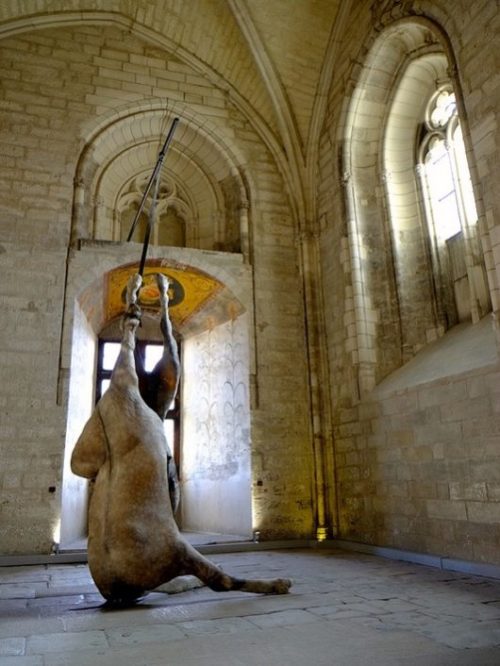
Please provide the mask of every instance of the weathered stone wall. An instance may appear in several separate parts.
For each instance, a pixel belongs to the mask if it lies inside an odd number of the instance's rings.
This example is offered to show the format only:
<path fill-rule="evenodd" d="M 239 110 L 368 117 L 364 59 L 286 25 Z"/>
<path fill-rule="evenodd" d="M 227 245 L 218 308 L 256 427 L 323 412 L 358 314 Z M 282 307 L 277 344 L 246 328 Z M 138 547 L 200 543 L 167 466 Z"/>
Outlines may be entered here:
<path fill-rule="evenodd" d="M 181 426 L 183 441 L 180 475 L 182 492 L 181 496 L 182 526 L 185 530 L 232 534 L 250 537 L 252 530 L 249 377 L 248 313 L 234 320 L 218 326 L 188 340 L 183 346 L 183 374 L 185 381 L 182 387 L 182 421 Z"/>
<path fill-rule="evenodd" d="M 461 559 L 498 563 L 498 548 L 500 541 L 500 480 L 498 458 L 500 399 L 500 368 L 498 364 L 396 390 L 376 391 L 358 406 L 359 420 L 338 426 L 336 431 L 337 463 L 339 468 L 341 532 L 345 538 L 422 552 L 442 554 Z"/>
<path fill-rule="evenodd" d="M 494 354 L 490 363 L 456 374 L 452 363 L 439 379 L 416 381 L 403 390 L 371 390 L 359 351 L 365 341 L 359 321 L 375 339 L 384 323 L 380 311 L 374 310 L 372 320 L 360 318 L 358 294 L 382 292 L 387 286 L 377 282 L 391 268 L 390 264 L 370 273 L 370 283 L 357 284 L 360 257 L 352 249 L 353 221 L 341 204 L 346 201 L 346 175 L 342 170 L 347 108 L 371 49 L 381 31 L 398 19 L 416 14 L 428 18 L 444 32 L 454 54 L 470 138 L 470 163 L 479 206 L 479 226 L 493 306 L 493 324 L 498 321 L 498 303 L 500 195 L 497 186 L 500 163 L 497 149 L 500 137 L 500 128 L 493 109 L 500 104 L 498 65 L 493 54 L 499 54 L 500 18 L 496 1 L 471 2 L 355 3 L 337 52 L 338 60 L 330 93 L 328 113 L 321 141 L 319 194 L 326 331 L 329 352 L 333 410 L 340 536 L 359 541 L 500 564 L 498 469 L 500 465 L 500 432 L 497 424 L 500 411 L 499 366 Z M 379 342 L 364 359 L 373 364 L 401 365 L 402 351 L 399 345 L 393 346 L 393 358 L 385 359 L 391 348 Z M 424 313 L 415 312 L 415 327 L 426 323 L 419 319 Z M 473 354 L 464 346 L 462 355 Z"/>
<path fill-rule="evenodd" d="M 256 190 L 261 193 L 258 204 L 259 210 L 253 218 L 256 363 L 254 402 L 252 411 L 253 491 L 254 525 L 263 538 L 309 538 L 314 530 L 312 489 L 313 477 L 308 391 L 303 299 L 295 233 L 289 211 L 283 198 L 280 178 L 272 169 L 272 163 L 261 161 L 256 171 Z"/>
<path fill-rule="evenodd" d="M 151 48 L 134 36 L 115 27 L 82 27 L 25 31 L 0 41 L 2 131 L 0 136 L 1 256 L 4 277 L 0 291 L 5 316 L 1 331 L 3 379 L 0 396 L 3 411 L 1 429 L 0 468 L 2 551 L 7 552 L 49 552 L 61 510 L 61 488 L 67 413 L 66 376 L 59 382 L 66 261 L 71 228 L 75 170 L 86 132 L 98 123 L 98 116 L 144 98 L 163 96 L 183 101 L 191 112 L 218 119 L 245 163 L 252 190 L 250 205 L 250 239 L 255 281 L 255 321 L 251 321 L 251 377 L 254 399 L 252 406 L 252 456 L 261 534 L 286 533 L 289 537 L 309 535 L 312 528 L 312 474 L 308 456 L 309 418 L 303 398 L 307 387 L 302 298 L 296 284 L 297 262 L 292 218 L 276 166 L 249 124 L 223 94 L 194 71 L 191 76 L 174 68 L 151 72 Z M 160 49 L 155 46 L 153 62 L 158 63 Z"/>
<path fill-rule="evenodd" d="M 357 99 L 365 123 L 357 126 L 358 148 L 369 142 L 370 180 L 365 182 L 363 225 L 355 229 L 348 200 L 350 173 L 344 173 L 349 104 L 363 74 L 373 63 L 370 50 L 384 31 L 402 19 L 415 17 L 419 24 L 400 41 L 402 55 L 425 23 L 456 67 L 451 73 L 461 92 L 460 102 L 480 218 L 478 224 L 496 327 L 500 320 L 500 208 L 497 110 L 500 102 L 498 64 L 499 14 L 496 0 L 403 0 L 367 0 L 342 4 L 341 25 L 330 44 L 335 62 L 317 163 L 317 221 L 312 203 L 294 215 L 276 161 L 286 173 L 285 150 L 297 148 L 296 172 L 309 182 L 286 182 L 306 192 L 314 180 L 311 165 L 293 133 L 294 118 L 285 114 L 287 94 L 274 97 L 266 87 L 281 84 L 270 68 L 262 72 L 227 2 L 189 19 L 188 2 L 173 16 L 159 3 L 113 1 L 114 15 L 98 14 L 100 2 L 51 3 L 60 13 L 51 29 L 48 12 L 18 23 L 0 43 L 0 213 L 3 321 L 0 332 L 2 374 L 0 445 L 1 536 L 4 552 L 49 552 L 61 511 L 61 484 L 67 426 L 74 299 L 78 299 L 77 268 L 81 266 L 86 287 L 121 262 L 116 247 L 102 263 L 89 261 L 90 247 L 68 251 L 74 212 L 86 206 L 72 237 L 86 236 L 96 201 L 87 201 L 73 181 L 90 136 L 96 137 L 107 122 L 124 117 L 133 105 L 168 99 L 182 105 L 206 132 L 203 165 L 210 167 L 210 141 L 218 151 L 205 179 L 217 183 L 227 218 L 218 230 L 233 249 L 238 247 L 238 220 L 243 256 L 251 265 L 253 287 L 245 292 L 249 324 L 250 439 L 253 524 L 263 538 L 312 536 L 321 492 L 321 472 L 328 472 L 325 489 L 333 484 L 330 438 L 328 409 L 317 398 L 332 399 L 339 536 L 498 563 L 498 477 L 499 456 L 497 366 L 492 363 L 383 394 L 373 386 L 418 349 L 427 334 L 439 331 L 430 308 L 414 308 L 414 293 L 422 292 L 402 256 L 395 280 L 388 228 L 373 226 L 387 221 L 384 183 L 373 178 L 382 174 L 373 121 L 382 122 L 390 100 L 373 85 L 370 99 Z M 127 123 L 90 157 L 83 179 L 103 166 L 91 160 L 126 139 Z M 289 97 L 303 133 L 310 115 L 311 98 L 296 108 L 307 86 Z M 300 257 L 298 249 L 317 245 L 321 248 L 320 276 Z M 19 3 L 5 2 L 0 8 L 2 22 L 23 11 Z M 316 386 L 323 378 L 308 367 L 306 343 L 313 366 L 324 371 L 330 385 Z M 92 24 L 80 25 L 78 11 L 87 8 Z M 199 246 L 209 248 L 213 237 L 207 231 Z M 409 351 L 402 348 L 401 324 L 409 341 Z M 399 294 L 411 294 L 402 308 L 396 300 Z M 362 174 L 364 156 L 359 149 L 358 173 Z M 396 77 L 381 66 L 381 79 Z M 398 279 L 409 281 L 397 294 Z M 301 68 L 313 61 L 304 53 Z M 304 215 L 298 235 L 296 216 Z M 25 2 L 26 13 L 36 5 Z"/>
<path fill-rule="evenodd" d="M 66 396 L 67 406 L 66 433 L 61 493 L 60 544 L 64 546 L 76 542 L 86 536 L 87 530 L 88 480 L 72 474 L 70 464 L 74 447 L 82 431 L 94 408 L 94 386 L 96 379 L 97 353 L 97 334 L 93 329 L 86 313 L 79 302 L 73 298 L 68 301 L 74 304 L 73 316 L 66 315 L 66 320 L 71 332 L 71 358 L 66 361 L 61 358 L 61 368 L 67 368 L 66 376 L 71 377 Z"/>

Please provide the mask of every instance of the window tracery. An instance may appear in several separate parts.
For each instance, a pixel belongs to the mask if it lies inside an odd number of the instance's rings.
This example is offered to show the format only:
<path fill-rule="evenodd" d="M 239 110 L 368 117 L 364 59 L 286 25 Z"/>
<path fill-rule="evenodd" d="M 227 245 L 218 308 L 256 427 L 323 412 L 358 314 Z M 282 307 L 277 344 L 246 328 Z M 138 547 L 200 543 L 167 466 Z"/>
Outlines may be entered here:
<path fill-rule="evenodd" d="M 179 247 L 186 247 L 186 232 L 187 222 L 191 217 L 189 208 L 173 179 L 163 176 L 158 189 L 153 230 L 151 240 L 151 245 L 167 245 Z M 117 229 L 115 229 L 115 239 L 126 240 L 132 223 L 140 204 L 150 176 L 146 174 L 133 179 L 119 197 L 117 204 Z M 138 221 L 132 240 L 142 243 L 148 221 L 149 210 L 153 195 L 150 193 Z"/>
<path fill-rule="evenodd" d="M 449 87 L 439 88 L 431 98 L 427 107 L 425 122 L 425 135 L 419 146 L 419 172 L 427 203 L 427 215 L 431 222 L 438 242 L 444 242 L 464 230 L 467 225 L 474 225 L 477 221 L 477 214 L 462 132 L 458 116 L 455 94 Z"/>

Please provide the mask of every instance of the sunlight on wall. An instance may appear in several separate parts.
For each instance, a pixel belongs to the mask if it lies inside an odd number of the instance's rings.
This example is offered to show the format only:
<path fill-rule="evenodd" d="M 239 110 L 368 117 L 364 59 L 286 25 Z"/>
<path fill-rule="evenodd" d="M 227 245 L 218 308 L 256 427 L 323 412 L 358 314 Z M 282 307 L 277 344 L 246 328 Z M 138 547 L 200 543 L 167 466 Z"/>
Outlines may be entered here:
<path fill-rule="evenodd" d="M 55 522 L 53 526 L 52 536 L 54 547 L 56 548 L 58 547 L 60 542 L 61 526 L 61 520 L 59 517 Z"/>

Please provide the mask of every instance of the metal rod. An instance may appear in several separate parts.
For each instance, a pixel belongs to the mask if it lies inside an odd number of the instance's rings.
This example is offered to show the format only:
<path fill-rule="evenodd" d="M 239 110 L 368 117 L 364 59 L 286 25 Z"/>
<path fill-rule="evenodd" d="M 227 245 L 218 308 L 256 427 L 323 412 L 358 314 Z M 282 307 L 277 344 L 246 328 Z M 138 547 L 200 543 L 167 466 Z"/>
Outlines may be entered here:
<path fill-rule="evenodd" d="M 137 211 L 127 238 L 127 242 L 130 242 L 141 213 L 143 209 L 150 190 L 155 180 L 159 175 L 165 155 L 167 151 L 173 135 L 176 126 L 180 118 L 176 117 L 173 120 L 172 124 L 159 155 L 153 172 L 149 180 L 138 210 Z"/>
<path fill-rule="evenodd" d="M 145 234 L 139 270 L 138 272 L 141 277 L 143 276 L 144 269 L 151 233 L 153 227 L 155 222 L 156 206 L 159 187 L 160 179 L 159 171 L 156 179 L 151 206 L 149 211 L 148 222 Z"/>

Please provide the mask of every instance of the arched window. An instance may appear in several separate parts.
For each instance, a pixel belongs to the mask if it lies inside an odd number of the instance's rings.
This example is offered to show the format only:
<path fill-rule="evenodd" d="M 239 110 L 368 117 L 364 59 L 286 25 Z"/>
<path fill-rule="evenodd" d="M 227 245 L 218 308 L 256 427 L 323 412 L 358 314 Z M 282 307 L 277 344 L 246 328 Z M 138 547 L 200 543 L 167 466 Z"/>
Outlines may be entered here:
<path fill-rule="evenodd" d="M 471 261 L 471 248 L 477 235 L 476 225 L 478 217 L 455 95 L 451 85 L 441 85 L 430 97 L 426 109 L 424 122 L 420 129 L 420 139 L 417 146 L 417 171 L 419 175 L 425 214 L 429 230 L 434 261 L 433 272 L 439 283 L 438 289 L 441 293 L 441 307 L 449 326 L 457 322 L 474 319 L 473 310 L 484 312 L 488 310 L 488 293 L 480 260 L 475 266 Z"/>
<path fill-rule="evenodd" d="M 443 46 L 442 38 L 430 24 L 406 20 L 384 30 L 367 57 L 366 65 L 356 76 L 348 108 L 341 155 L 348 228 L 346 240 L 352 280 L 352 295 L 347 330 L 348 342 L 357 371 L 360 393 L 372 390 L 380 381 L 414 357 L 418 352 L 458 323 L 469 321 L 476 323 L 491 309 L 487 279 L 468 162 L 472 156 L 464 147 L 464 136 L 468 141 L 467 120 L 455 98 L 459 99 L 459 81 L 449 77 L 454 68 Z"/>
<path fill-rule="evenodd" d="M 427 107 L 424 134 L 419 146 L 419 155 L 420 173 L 427 203 L 427 214 L 432 223 L 434 232 L 439 242 L 444 242 L 459 233 L 469 225 L 477 223 L 477 214 L 463 138 L 457 111 L 455 95 L 450 88 L 441 88 L 431 98 Z"/>

